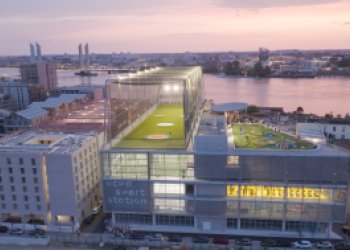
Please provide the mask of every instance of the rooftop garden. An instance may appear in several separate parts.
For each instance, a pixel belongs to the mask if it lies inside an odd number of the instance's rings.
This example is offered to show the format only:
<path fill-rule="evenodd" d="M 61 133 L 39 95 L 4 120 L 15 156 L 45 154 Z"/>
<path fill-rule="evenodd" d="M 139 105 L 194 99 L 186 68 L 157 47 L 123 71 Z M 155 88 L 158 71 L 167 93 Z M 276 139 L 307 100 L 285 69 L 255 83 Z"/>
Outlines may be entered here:
<path fill-rule="evenodd" d="M 311 149 L 315 148 L 315 145 L 307 141 L 301 140 L 293 136 L 277 131 L 276 131 L 261 124 L 233 124 L 233 131 L 235 146 L 237 148 L 256 148 L 277 150 L 282 149 L 292 150 L 295 149 Z"/>
<path fill-rule="evenodd" d="M 114 147 L 146 149 L 181 149 L 185 148 L 184 131 L 184 127 L 183 106 L 180 104 L 161 104 L 159 107 L 118 143 Z"/>

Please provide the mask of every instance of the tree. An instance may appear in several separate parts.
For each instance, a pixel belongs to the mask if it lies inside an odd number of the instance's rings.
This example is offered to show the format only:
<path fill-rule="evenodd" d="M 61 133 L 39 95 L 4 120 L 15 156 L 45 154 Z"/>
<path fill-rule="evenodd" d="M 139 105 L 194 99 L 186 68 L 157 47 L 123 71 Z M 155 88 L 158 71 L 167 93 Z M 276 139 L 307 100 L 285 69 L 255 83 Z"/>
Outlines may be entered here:
<path fill-rule="evenodd" d="M 255 75 L 260 77 L 264 77 L 268 76 L 271 72 L 271 70 L 269 66 L 265 66 L 264 68 L 263 64 L 259 61 L 257 62 L 256 63 L 254 67 Z"/>
<path fill-rule="evenodd" d="M 235 60 L 236 61 L 230 62 L 225 63 L 224 68 L 224 73 L 227 75 L 240 75 L 241 73 L 240 65 L 239 61 Z"/>
<path fill-rule="evenodd" d="M 304 111 L 303 107 L 299 106 L 298 106 L 296 110 L 297 115 L 298 114 L 300 114 L 304 113 Z"/>
<path fill-rule="evenodd" d="M 331 112 L 326 114 L 325 113 L 325 118 L 328 119 L 332 119 L 333 117 L 333 113 Z"/>
<path fill-rule="evenodd" d="M 259 112 L 259 108 L 255 105 L 249 105 L 247 108 L 247 113 L 249 114 Z"/>

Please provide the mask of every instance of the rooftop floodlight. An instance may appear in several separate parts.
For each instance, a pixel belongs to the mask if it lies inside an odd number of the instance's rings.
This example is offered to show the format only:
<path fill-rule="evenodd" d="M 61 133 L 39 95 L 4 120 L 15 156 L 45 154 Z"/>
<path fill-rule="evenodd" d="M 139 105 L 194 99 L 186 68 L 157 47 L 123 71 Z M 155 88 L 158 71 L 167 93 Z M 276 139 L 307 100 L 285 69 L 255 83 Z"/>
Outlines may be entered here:
<path fill-rule="evenodd" d="M 170 90 L 170 86 L 168 85 L 164 85 L 164 90 L 167 92 L 171 91 Z"/>
<path fill-rule="evenodd" d="M 179 91 L 179 86 L 178 85 L 174 85 L 173 88 L 174 91 L 177 92 Z"/>

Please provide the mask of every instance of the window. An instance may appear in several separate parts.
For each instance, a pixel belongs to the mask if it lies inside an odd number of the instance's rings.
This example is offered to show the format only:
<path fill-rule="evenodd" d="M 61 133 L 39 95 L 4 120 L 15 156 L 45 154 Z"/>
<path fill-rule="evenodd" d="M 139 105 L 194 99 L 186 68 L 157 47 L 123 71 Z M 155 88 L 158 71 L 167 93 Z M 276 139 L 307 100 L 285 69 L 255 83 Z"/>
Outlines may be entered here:
<path fill-rule="evenodd" d="M 14 201 L 18 200 L 17 199 L 16 195 L 12 195 L 12 200 Z"/>
<path fill-rule="evenodd" d="M 0 176 L 0 182 L 2 182 L 2 176 Z"/>
<path fill-rule="evenodd" d="M 33 181 L 34 179 L 34 184 L 38 184 L 38 179 L 39 178 L 35 177 L 34 177 Z"/>
<path fill-rule="evenodd" d="M 37 206 L 37 210 L 41 210 L 41 205 L 37 205 L 36 208 Z"/>
<path fill-rule="evenodd" d="M 2 209 L 6 209 L 6 204 L 3 204 L 1 205 Z"/>
<path fill-rule="evenodd" d="M 192 184 L 186 184 L 185 189 L 186 195 L 194 195 L 194 185 Z"/>
<path fill-rule="evenodd" d="M 186 207 L 185 206 L 185 200 L 177 199 L 154 199 L 154 209 L 160 211 L 160 210 L 173 211 L 185 211 Z"/>
<path fill-rule="evenodd" d="M 333 131 L 335 132 L 336 131 L 336 127 L 334 125 L 333 127 Z"/>
<path fill-rule="evenodd" d="M 28 201 L 28 196 L 26 195 L 24 195 L 24 201 Z"/>
<path fill-rule="evenodd" d="M 40 200 L 40 196 L 36 196 L 36 201 L 39 202 Z"/>
<path fill-rule="evenodd" d="M 269 220 L 251 219 L 241 219 L 241 228 L 243 229 L 247 229 L 266 230 L 282 230 L 282 221 L 278 220 Z"/>
<path fill-rule="evenodd" d="M 31 163 L 34 167 L 36 163 L 36 162 L 34 158 L 31 159 Z"/>
<path fill-rule="evenodd" d="M 15 192 L 15 186 L 11 186 L 11 191 L 14 192 Z"/>
<path fill-rule="evenodd" d="M 19 158 L 19 164 L 22 165 L 23 165 L 23 158 Z"/>
<path fill-rule="evenodd" d="M 3 190 L 3 186 L 1 184 L 0 186 L 0 192 L 4 191 Z"/>
<path fill-rule="evenodd" d="M 11 164 L 11 158 L 6 158 L 7 162 L 7 164 Z"/>
<path fill-rule="evenodd" d="M 25 174 L 25 169 L 24 168 L 20 168 L 20 170 L 21 174 Z"/>
<path fill-rule="evenodd" d="M 295 231 L 300 232 L 304 231 L 309 232 L 326 232 L 327 228 L 328 228 L 327 223 L 322 222 L 316 223 L 318 222 L 300 221 L 286 221 L 286 231 Z"/>
<path fill-rule="evenodd" d="M 11 175 L 13 173 L 13 169 L 10 167 L 9 166 L 8 171 Z"/>
<path fill-rule="evenodd" d="M 227 167 L 230 168 L 238 168 L 239 166 L 239 156 L 227 156 Z"/>
<path fill-rule="evenodd" d="M 34 188 L 35 193 L 38 193 L 39 191 L 39 189 L 36 185 Z"/>
<path fill-rule="evenodd" d="M 14 181 L 14 177 L 10 176 L 10 182 L 13 183 Z"/>
<path fill-rule="evenodd" d="M 22 183 L 26 183 L 26 177 L 22 177 L 21 179 Z"/>
<path fill-rule="evenodd" d="M 116 221 L 123 223 L 132 224 L 146 224 L 151 225 L 152 223 L 152 215 L 146 214 L 127 214 L 129 213 L 123 214 L 118 214 L 117 212 L 116 217 Z"/>
<path fill-rule="evenodd" d="M 5 199 L 5 195 L 1 194 L 0 197 L 0 198 L 3 202 Z"/>
<path fill-rule="evenodd" d="M 238 220 L 239 219 L 233 218 L 227 218 L 227 228 L 237 228 Z"/>
<path fill-rule="evenodd" d="M 171 215 L 156 215 L 156 225 L 160 225 L 177 226 L 184 226 L 193 227 L 194 225 L 194 217 L 190 216 Z"/>
<path fill-rule="evenodd" d="M 169 183 L 154 183 L 153 186 L 154 194 L 174 194 L 181 195 L 185 194 L 185 185 L 182 183 L 175 184 Z"/>
<path fill-rule="evenodd" d="M 37 173 L 37 169 L 36 168 L 32 168 L 32 171 L 35 176 Z"/>
<path fill-rule="evenodd" d="M 27 204 L 25 204 L 25 210 L 29 210 L 30 208 L 31 207 Z"/>
<path fill-rule="evenodd" d="M 22 186 L 22 190 L 23 192 L 27 192 L 27 187 L 26 186 Z"/>
<path fill-rule="evenodd" d="M 17 209 L 18 207 L 18 205 L 17 204 L 13 204 L 13 209 Z"/>

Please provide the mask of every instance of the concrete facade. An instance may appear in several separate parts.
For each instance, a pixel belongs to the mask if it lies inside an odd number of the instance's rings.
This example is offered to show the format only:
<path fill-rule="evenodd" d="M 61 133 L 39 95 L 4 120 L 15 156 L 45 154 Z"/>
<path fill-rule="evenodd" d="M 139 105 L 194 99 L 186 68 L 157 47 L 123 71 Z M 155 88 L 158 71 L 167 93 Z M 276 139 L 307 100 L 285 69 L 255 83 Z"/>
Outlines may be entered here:
<path fill-rule="evenodd" d="M 29 132 L 12 137 L 8 137 L 1 142 L 0 153 L 1 181 L 0 206 L 1 219 L 3 223 L 17 223 L 21 226 L 29 228 L 36 224 L 43 226 L 50 230 L 65 230 L 74 231 L 78 229 L 83 219 L 91 213 L 92 208 L 98 205 L 100 200 L 100 192 L 99 181 L 100 177 L 99 164 L 99 151 L 100 143 L 97 135 L 91 134 L 70 135 L 59 133 L 43 133 Z"/>

